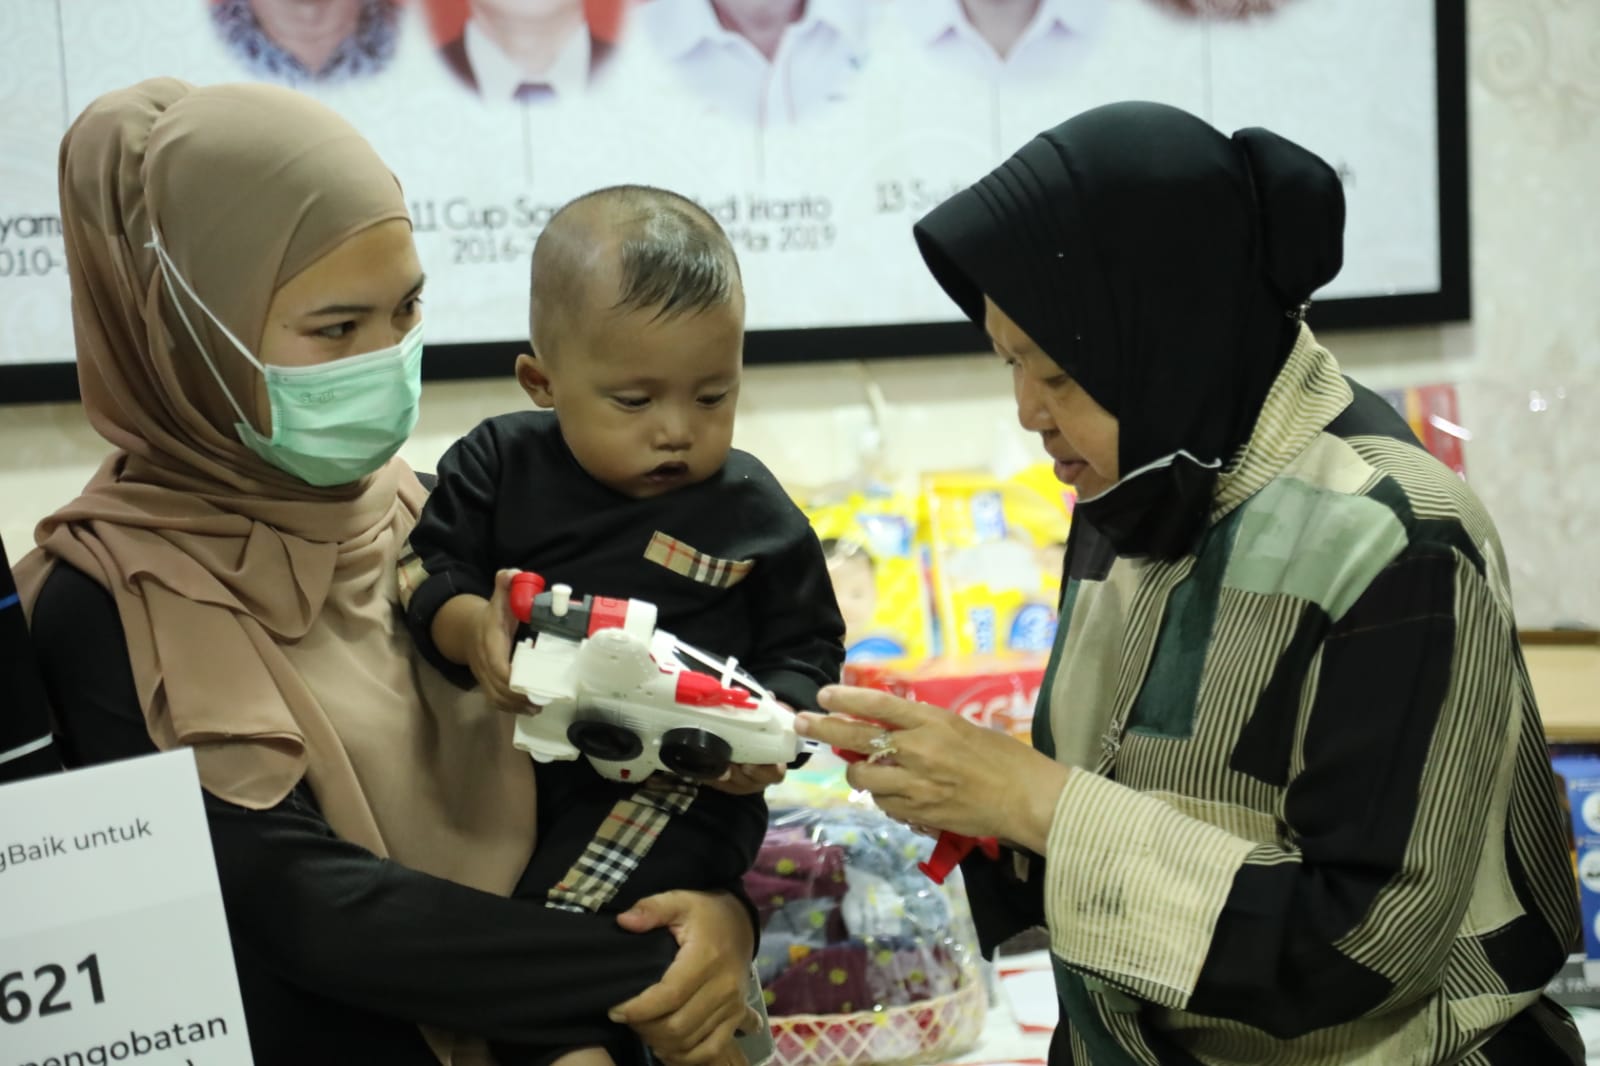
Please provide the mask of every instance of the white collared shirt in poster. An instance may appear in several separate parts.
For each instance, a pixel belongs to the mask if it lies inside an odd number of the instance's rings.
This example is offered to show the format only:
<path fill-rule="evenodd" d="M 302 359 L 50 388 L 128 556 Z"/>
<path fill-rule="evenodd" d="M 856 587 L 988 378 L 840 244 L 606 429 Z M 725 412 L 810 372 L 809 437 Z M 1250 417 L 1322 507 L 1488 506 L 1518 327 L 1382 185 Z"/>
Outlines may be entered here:
<path fill-rule="evenodd" d="M 1164 101 L 1198 112 L 1205 106 L 1205 27 L 1194 19 L 1178 19 L 1150 0 L 1039 0 L 1025 29 L 1003 55 L 974 27 L 967 10 L 987 0 L 893 0 L 886 38 L 895 38 L 896 60 L 890 65 L 901 80 L 899 109 L 911 125 L 961 132 L 966 138 L 984 137 L 991 166 L 999 163 L 1034 136 L 1087 109 L 1113 101 L 1129 99 Z"/>
<path fill-rule="evenodd" d="M 484 99 L 497 102 L 514 102 L 519 87 L 526 84 L 548 85 L 558 101 L 581 96 L 587 89 L 591 73 L 592 50 L 591 37 L 586 25 L 580 25 L 563 46 L 551 68 L 541 76 L 527 73 L 487 34 L 475 19 L 469 19 L 465 26 L 463 43 L 469 63 Z"/>
<path fill-rule="evenodd" d="M 1102 19 L 1106 0 L 1042 0 L 1021 36 L 1003 56 L 974 27 L 961 0 L 899 0 L 902 27 L 915 39 L 924 43 L 931 59 L 947 71 L 964 73 L 998 83 L 1036 81 L 1067 72 L 1083 60 Z M 981 6 L 986 0 L 974 0 L 974 6 Z"/>
<path fill-rule="evenodd" d="M 858 0 L 807 0 L 801 19 L 787 27 L 771 61 L 746 38 L 722 25 L 710 0 L 648 0 L 632 17 L 629 34 L 642 37 L 670 64 L 708 111 L 765 127 L 801 122 L 848 98 L 853 84 L 866 59 L 871 4 Z"/>
<path fill-rule="evenodd" d="M 906 212 L 916 218 L 956 189 L 980 178 L 1035 134 L 1104 99 L 1105 71 L 1089 72 L 1107 20 L 1109 0 L 1038 0 L 1022 33 L 1003 55 L 975 27 L 968 13 L 995 0 L 890 0 L 876 37 L 873 58 L 861 92 L 872 112 L 868 125 L 875 133 L 865 151 L 876 176 L 887 184 L 882 195 L 885 206 L 904 201 Z"/>

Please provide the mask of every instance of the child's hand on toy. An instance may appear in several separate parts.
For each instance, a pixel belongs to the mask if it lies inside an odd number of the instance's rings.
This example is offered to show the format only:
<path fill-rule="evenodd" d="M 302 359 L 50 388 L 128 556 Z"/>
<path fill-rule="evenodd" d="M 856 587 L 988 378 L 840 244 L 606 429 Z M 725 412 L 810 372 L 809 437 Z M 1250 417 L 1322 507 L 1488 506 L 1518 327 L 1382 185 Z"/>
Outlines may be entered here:
<path fill-rule="evenodd" d="M 474 633 L 469 645 L 469 667 L 487 697 L 497 708 L 516 713 L 526 713 L 532 708 L 528 700 L 509 689 L 509 676 L 512 642 L 518 623 L 509 607 L 509 589 L 514 570 L 502 570 L 497 573 L 492 597 L 484 602 L 477 616 Z"/>
<path fill-rule="evenodd" d="M 786 778 L 787 767 L 780 764 L 733 764 L 715 781 L 705 782 L 708 786 L 731 795 L 748 795 L 762 792 L 768 787 L 782 782 Z M 778 701 L 780 706 L 793 713 L 793 709 L 786 703 Z"/>
<path fill-rule="evenodd" d="M 767 765 L 757 764 L 733 764 L 720 778 L 705 783 L 712 788 L 733 795 L 748 795 L 758 793 L 770 786 L 783 781 L 786 775 L 786 767 L 780 764 Z"/>

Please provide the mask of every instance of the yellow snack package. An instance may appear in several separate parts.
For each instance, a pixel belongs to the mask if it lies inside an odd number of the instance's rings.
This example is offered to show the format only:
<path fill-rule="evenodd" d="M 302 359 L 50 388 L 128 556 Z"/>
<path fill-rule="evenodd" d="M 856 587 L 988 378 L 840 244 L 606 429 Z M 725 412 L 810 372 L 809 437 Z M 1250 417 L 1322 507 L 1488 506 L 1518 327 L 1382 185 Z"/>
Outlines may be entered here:
<path fill-rule="evenodd" d="M 1048 652 L 1054 638 L 1066 541 L 1075 497 L 1072 489 L 1055 481 L 1050 465 L 1038 464 L 1007 480 L 983 474 L 938 474 L 925 478 L 926 538 L 930 558 L 935 616 L 943 655 L 958 657 Z"/>
<path fill-rule="evenodd" d="M 857 492 L 843 501 L 805 509 L 822 544 L 838 601 L 846 623 L 846 662 L 869 662 L 900 665 L 919 663 L 932 653 L 931 623 L 923 565 L 915 540 L 919 502 L 910 494 L 872 495 Z"/>

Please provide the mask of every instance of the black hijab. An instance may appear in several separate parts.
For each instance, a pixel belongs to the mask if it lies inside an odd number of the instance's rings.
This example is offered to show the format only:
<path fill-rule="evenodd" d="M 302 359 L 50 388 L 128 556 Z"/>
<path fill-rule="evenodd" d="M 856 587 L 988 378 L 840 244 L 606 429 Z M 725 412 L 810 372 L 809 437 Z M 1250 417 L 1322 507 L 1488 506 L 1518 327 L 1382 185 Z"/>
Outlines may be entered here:
<path fill-rule="evenodd" d="M 1119 419 L 1119 482 L 1108 491 L 1080 503 L 1076 514 L 1110 539 L 1121 555 L 1177 558 L 1191 550 L 1204 526 L 1219 470 L 1248 438 L 1270 387 L 1295 343 L 1305 303 L 1340 269 L 1345 211 L 1341 181 L 1323 159 L 1263 128 L 1241 130 L 1230 139 L 1193 115 L 1166 105 L 1128 101 L 1092 109 L 1038 136 L 986 177 L 936 208 L 915 226 L 915 235 L 930 272 L 968 317 L 983 325 L 985 293 L 1100 405 Z"/>

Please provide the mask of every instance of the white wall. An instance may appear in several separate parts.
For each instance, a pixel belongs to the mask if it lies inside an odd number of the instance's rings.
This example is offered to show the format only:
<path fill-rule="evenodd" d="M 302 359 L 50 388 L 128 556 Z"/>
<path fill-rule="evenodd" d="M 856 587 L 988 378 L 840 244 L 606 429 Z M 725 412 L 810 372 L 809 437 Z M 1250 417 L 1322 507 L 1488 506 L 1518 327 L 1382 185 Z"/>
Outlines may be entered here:
<path fill-rule="evenodd" d="M 1469 0 L 1472 242 L 1475 308 L 1472 324 L 1323 336 L 1350 372 L 1375 387 L 1453 381 L 1461 385 L 1463 422 L 1475 435 L 1465 451 L 1469 478 L 1501 526 L 1513 567 L 1520 620 L 1527 627 L 1578 621 L 1600 626 L 1600 564 L 1588 542 L 1600 540 L 1600 307 L 1600 22 L 1600 4 L 1558 0 Z M 1007 375 L 992 356 L 750 368 L 737 440 L 793 485 L 817 485 L 855 474 L 872 419 L 866 383 L 875 383 L 884 397 L 883 461 L 898 472 L 1018 462 L 1032 456 L 1034 444 L 1014 423 Z M 16 557 L 30 541 L 32 524 L 82 485 L 106 449 L 71 404 L 0 408 L 0 534 Z M 505 381 L 430 384 L 419 430 L 403 454 L 418 467 L 428 468 L 452 439 L 482 417 L 526 403 L 512 381 Z"/>

